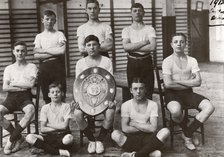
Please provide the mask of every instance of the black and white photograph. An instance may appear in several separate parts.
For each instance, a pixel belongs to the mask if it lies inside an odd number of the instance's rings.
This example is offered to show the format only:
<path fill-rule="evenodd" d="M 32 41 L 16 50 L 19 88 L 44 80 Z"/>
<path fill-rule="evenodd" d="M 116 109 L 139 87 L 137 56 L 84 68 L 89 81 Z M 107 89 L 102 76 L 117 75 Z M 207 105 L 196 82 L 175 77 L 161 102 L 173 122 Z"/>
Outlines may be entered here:
<path fill-rule="evenodd" d="M 0 0 L 0 157 L 7 157 L 224 157 L 224 34 L 224 0 Z"/>

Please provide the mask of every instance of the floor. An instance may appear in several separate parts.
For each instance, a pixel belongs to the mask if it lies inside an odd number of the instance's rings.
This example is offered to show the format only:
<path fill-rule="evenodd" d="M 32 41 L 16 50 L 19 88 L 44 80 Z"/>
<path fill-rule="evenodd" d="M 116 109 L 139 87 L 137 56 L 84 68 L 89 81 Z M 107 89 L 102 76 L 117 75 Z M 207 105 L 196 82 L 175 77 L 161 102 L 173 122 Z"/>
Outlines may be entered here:
<path fill-rule="evenodd" d="M 169 138 L 162 150 L 162 155 L 165 157 L 224 157 L 224 149 L 223 151 L 224 143 L 224 95 L 224 64 L 216 63 L 200 63 L 201 74 L 203 81 L 201 86 L 194 89 L 197 92 L 209 98 L 216 108 L 216 109 L 212 116 L 206 121 L 205 126 L 205 144 L 198 147 L 196 151 L 189 151 L 183 146 L 183 142 L 180 135 L 175 136 L 173 149 L 170 147 L 170 143 Z M 84 146 L 80 148 L 79 141 L 79 131 L 76 124 L 74 120 L 70 124 L 72 132 L 75 138 L 75 143 L 72 155 L 74 157 L 111 157 L 116 157 L 121 155 L 122 151 L 108 136 L 105 140 L 105 153 L 100 155 L 95 154 L 91 155 L 86 152 L 88 141 L 84 137 Z M 4 155 L 2 148 L 0 148 L 0 156 L 3 157 L 9 156 L 12 157 L 49 157 L 53 155 L 47 154 L 34 155 L 30 153 L 30 149 L 28 144 L 24 142 L 20 151 L 10 155 Z M 72 89 L 74 80 L 75 79 L 71 77 L 67 79 L 68 92 L 66 101 L 69 102 L 72 100 Z M 115 116 L 114 128 L 119 130 L 120 126 L 120 113 L 118 109 Z M 121 91 L 119 88 L 117 91 L 116 99 L 121 105 Z M 0 101 L 4 100 L 5 94 L 1 90 L 0 95 Z M 154 95 L 153 100 L 159 103 L 158 95 Z M 196 135 L 199 139 L 200 139 L 200 135 Z M 161 127 L 161 118 L 159 123 Z M 41 99 L 41 105 L 43 102 Z M 4 141 L 8 138 L 4 138 Z"/>

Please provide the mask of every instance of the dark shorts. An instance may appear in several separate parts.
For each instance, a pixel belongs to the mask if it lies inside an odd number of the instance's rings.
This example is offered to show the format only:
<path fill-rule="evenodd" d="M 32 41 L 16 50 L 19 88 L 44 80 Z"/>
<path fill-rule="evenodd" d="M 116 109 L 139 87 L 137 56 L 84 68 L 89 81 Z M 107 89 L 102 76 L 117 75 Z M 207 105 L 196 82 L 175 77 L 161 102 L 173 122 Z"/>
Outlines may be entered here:
<path fill-rule="evenodd" d="M 140 150 L 143 146 L 150 142 L 150 143 L 154 141 L 152 140 L 155 135 L 156 137 L 156 133 L 137 133 L 135 134 L 124 134 L 127 136 L 127 140 L 126 141 L 122 147 L 125 150 L 129 152 L 136 151 Z"/>
<path fill-rule="evenodd" d="M 45 142 L 51 146 L 58 149 L 65 149 L 67 150 L 71 149 L 72 145 L 64 145 L 62 142 L 63 138 L 68 134 L 72 134 L 71 133 L 70 131 L 65 131 L 63 132 L 54 132 L 46 134 L 43 135 L 44 141 Z"/>
<path fill-rule="evenodd" d="M 29 91 L 13 92 L 9 92 L 4 102 L 2 103 L 4 107 L 6 107 L 9 111 L 9 113 L 12 113 L 14 111 L 18 111 L 23 109 L 23 108 L 29 104 L 33 104 L 32 99 L 32 95 L 30 91 L 29 89 Z"/>
<path fill-rule="evenodd" d="M 166 93 L 165 98 L 166 104 L 167 104 L 172 101 L 176 101 L 180 103 L 183 110 L 184 109 L 192 108 L 194 109 L 198 109 L 198 107 L 202 100 L 206 99 L 208 99 L 203 96 L 196 93 L 194 93 L 192 89 L 188 89 L 190 90 L 184 90 L 180 91 L 174 90 L 167 90 Z"/>

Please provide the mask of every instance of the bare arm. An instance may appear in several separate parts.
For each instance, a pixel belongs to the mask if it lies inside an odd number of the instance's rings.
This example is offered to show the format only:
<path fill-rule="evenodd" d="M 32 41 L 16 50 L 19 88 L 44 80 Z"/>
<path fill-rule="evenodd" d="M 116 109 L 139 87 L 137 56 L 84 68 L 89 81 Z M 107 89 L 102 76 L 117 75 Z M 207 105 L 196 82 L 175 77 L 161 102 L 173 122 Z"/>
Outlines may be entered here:
<path fill-rule="evenodd" d="M 137 51 L 141 48 L 147 45 L 148 43 L 149 45 L 149 40 L 145 41 L 135 42 L 137 43 L 132 43 L 131 44 L 130 39 L 123 39 L 122 43 L 123 43 L 124 50 L 128 52 L 132 52 Z"/>
<path fill-rule="evenodd" d="M 129 126 L 130 120 L 129 116 L 128 118 L 126 117 L 122 117 L 121 120 L 121 127 L 123 132 L 128 133 L 135 133 L 140 131 L 140 130 L 130 125 Z"/>
<path fill-rule="evenodd" d="M 34 57 L 38 59 L 42 59 L 49 58 L 49 57 L 63 55 L 65 53 L 65 49 L 66 49 L 65 43 L 60 43 L 57 47 L 45 49 L 37 47 L 35 47 L 33 51 L 34 51 Z"/>
<path fill-rule="evenodd" d="M 113 38 L 111 33 L 109 37 L 108 35 L 108 38 L 107 38 L 101 43 L 100 47 L 100 51 L 104 52 L 111 51 L 113 47 Z"/>
<path fill-rule="evenodd" d="M 56 124 L 49 124 L 49 123 L 45 126 L 52 128 L 56 130 L 66 130 L 67 129 L 69 125 L 69 120 L 71 119 L 66 119 L 64 122 Z"/>
<path fill-rule="evenodd" d="M 47 122 L 45 122 L 41 121 L 40 123 L 41 127 L 41 131 L 42 133 L 46 133 L 54 131 L 56 131 L 56 129 L 52 128 L 47 126 Z"/>
<path fill-rule="evenodd" d="M 30 89 L 34 87 L 36 79 L 33 77 L 29 80 L 29 81 L 25 83 L 19 82 L 11 83 L 11 86 L 20 88 L 25 89 Z"/>
<path fill-rule="evenodd" d="M 12 92 L 25 91 L 26 89 L 27 88 L 23 88 L 15 86 L 10 85 L 10 81 L 6 80 L 4 81 L 3 82 L 3 91 L 6 92 Z"/>
<path fill-rule="evenodd" d="M 78 39 L 78 46 L 79 50 L 82 55 L 88 55 L 88 53 L 85 48 L 84 42 L 85 38 L 81 36 L 79 36 Z"/>
<path fill-rule="evenodd" d="M 146 45 L 137 50 L 137 51 L 144 52 L 148 53 L 152 51 L 155 51 L 156 47 L 156 42 L 155 38 L 150 38 L 149 40 L 149 44 Z"/>
<path fill-rule="evenodd" d="M 129 125 L 136 128 L 137 129 L 143 132 L 148 133 L 152 133 L 156 131 L 158 126 L 158 118 L 156 117 L 151 117 L 149 122 L 145 124 L 134 122 L 130 122 L 130 123 Z"/>
<path fill-rule="evenodd" d="M 171 75 L 164 74 L 163 76 L 164 84 L 165 88 L 168 89 L 180 90 L 189 89 L 189 87 L 184 86 L 174 81 L 173 80 L 171 76 Z"/>
<path fill-rule="evenodd" d="M 191 78 L 192 79 L 186 80 L 175 81 L 179 84 L 187 87 L 197 87 L 201 85 L 201 77 L 199 72 L 194 73 Z"/>

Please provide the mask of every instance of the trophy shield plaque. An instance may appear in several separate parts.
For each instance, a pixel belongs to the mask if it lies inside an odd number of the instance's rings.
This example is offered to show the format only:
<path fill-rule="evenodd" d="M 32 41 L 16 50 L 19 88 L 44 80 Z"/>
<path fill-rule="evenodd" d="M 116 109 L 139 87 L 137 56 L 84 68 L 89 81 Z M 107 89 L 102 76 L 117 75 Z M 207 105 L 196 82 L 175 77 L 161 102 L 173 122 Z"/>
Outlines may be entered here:
<path fill-rule="evenodd" d="M 93 116 L 101 113 L 108 108 L 108 101 L 113 101 L 115 97 L 116 93 L 116 84 L 114 78 L 107 70 L 97 67 L 93 67 L 87 69 L 81 73 L 79 75 L 76 79 L 73 86 L 73 95 L 76 102 L 78 102 L 80 107 L 82 111 L 89 115 Z"/>

